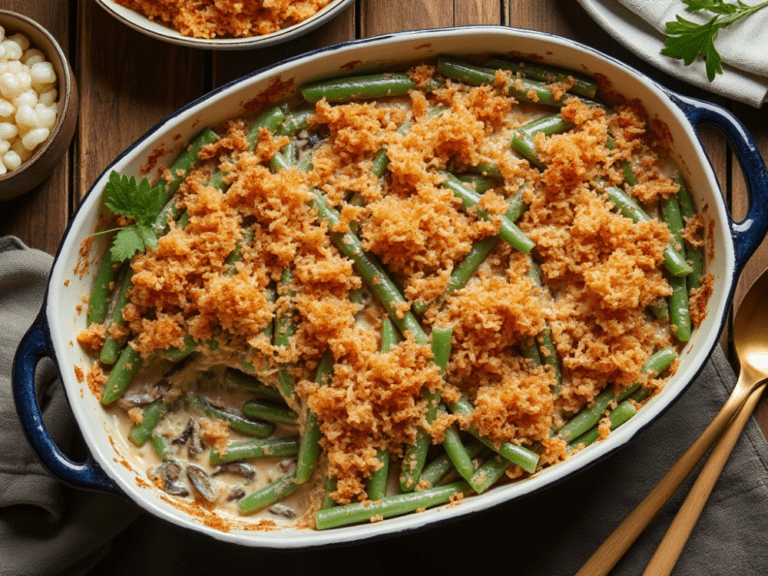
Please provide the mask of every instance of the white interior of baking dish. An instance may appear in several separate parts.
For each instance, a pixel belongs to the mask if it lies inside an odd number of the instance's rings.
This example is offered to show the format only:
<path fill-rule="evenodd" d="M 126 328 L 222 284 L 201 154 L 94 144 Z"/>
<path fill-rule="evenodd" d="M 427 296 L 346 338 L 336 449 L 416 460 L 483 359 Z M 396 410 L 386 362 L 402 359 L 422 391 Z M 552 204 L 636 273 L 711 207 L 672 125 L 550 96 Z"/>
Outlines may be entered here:
<path fill-rule="evenodd" d="M 396 533 L 474 512 L 517 498 L 560 480 L 622 446 L 652 422 L 686 387 L 703 365 L 716 342 L 733 278 L 734 254 L 725 211 L 715 176 L 692 128 L 678 108 L 668 100 L 661 89 L 625 66 L 567 40 L 539 33 L 499 27 L 472 27 L 399 34 L 326 49 L 240 80 L 169 117 L 124 154 L 97 181 L 78 212 L 63 243 L 52 274 L 46 312 L 66 392 L 85 439 L 95 459 L 135 502 L 152 514 L 222 540 L 254 547 L 294 548 L 355 541 L 389 533 Z M 123 452 L 125 444 L 114 439 L 105 412 L 84 383 L 77 380 L 74 367 L 88 367 L 91 361 L 77 345 L 74 336 L 85 327 L 84 300 L 90 292 L 92 274 L 104 248 L 95 241 L 91 251 L 91 275 L 75 274 L 81 244 L 94 229 L 100 206 L 100 196 L 110 170 L 141 177 L 140 167 L 161 145 L 167 151 L 157 165 L 167 164 L 179 151 L 180 145 L 204 128 L 244 114 L 244 107 L 266 89 L 275 86 L 276 79 L 298 86 L 318 79 L 361 72 L 398 69 L 445 54 L 460 56 L 490 53 L 501 55 L 541 55 L 547 63 L 607 77 L 617 92 L 642 100 L 650 117 L 668 125 L 674 154 L 688 181 L 706 222 L 715 221 L 713 242 L 716 256 L 707 269 L 715 275 L 715 287 L 706 320 L 683 351 L 681 368 L 661 392 L 629 422 L 612 433 L 607 440 L 594 445 L 570 459 L 526 479 L 493 489 L 482 495 L 465 498 L 459 506 L 442 507 L 381 522 L 321 532 L 294 528 L 270 532 L 237 529 L 222 531 L 168 504 L 166 495 L 146 482 L 146 473 L 132 464 L 129 455 Z"/>

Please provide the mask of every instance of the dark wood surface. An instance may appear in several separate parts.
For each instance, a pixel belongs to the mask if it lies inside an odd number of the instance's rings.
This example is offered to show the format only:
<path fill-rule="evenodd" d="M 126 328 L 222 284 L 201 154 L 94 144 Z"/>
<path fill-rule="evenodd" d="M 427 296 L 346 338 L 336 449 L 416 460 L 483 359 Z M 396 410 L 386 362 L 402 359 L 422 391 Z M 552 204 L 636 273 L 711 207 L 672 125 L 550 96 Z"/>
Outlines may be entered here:
<path fill-rule="evenodd" d="M 768 159 L 768 107 L 759 110 L 700 91 L 662 73 L 635 57 L 593 22 L 575 0 L 359 0 L 333 20 L 317 30 L 290 43 L 271 48 L 234 52 L 213 52 L 174 46 L 146 37 L 115 20 L 91 0 L 1 0 L 2 8 L 20 12 L 43 24 L 57 39 L 71 60 L 80 90 L 79 126 L 67 157 L 47 180 L 25 196 L 0 204 L 0 235 L 14 234 L 30 246 L 54 254 L 73 210 L 92 183 L 113 158 L 166 115 L 220 85 L 269 64 L 315 48 L 347 40 L 404 30 L 474 24 L 499 24 L 549 32 L 580 41 L 627 62 L 674 90 L 723 105 L 739 117 L 755 138 L 764 157 Z M 705 129 L 700 133 L 726 198 L 737 219 L 745 213 L 747 202 L 744 180 L 725 140 L 713 130 Z M 764 242 L 742 276 L 736 297 L 737 305 L 745 288 L 768 264 L 768 243 Z M 758 406 L 757 416 L 764 433 L 768 433 L 768 396 Z M 727 327 L 721 341 L 730 355 Z"/>

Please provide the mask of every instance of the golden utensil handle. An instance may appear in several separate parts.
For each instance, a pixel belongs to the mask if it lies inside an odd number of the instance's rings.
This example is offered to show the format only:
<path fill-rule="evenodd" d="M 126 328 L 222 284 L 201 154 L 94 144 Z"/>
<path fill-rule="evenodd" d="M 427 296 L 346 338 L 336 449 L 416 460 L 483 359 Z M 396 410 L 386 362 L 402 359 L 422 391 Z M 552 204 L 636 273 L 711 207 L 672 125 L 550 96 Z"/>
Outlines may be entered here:
<path fill-rule="evenodd" d="M 643 576 L 666 576 L 670 574 L 695 525 L 722 470 L 742 431 L 758 402 L 765 387 L 765 383 L 751 393 L 740 410 L 729 424 L 707 460 L 697 479 L 643 574 Z"/>

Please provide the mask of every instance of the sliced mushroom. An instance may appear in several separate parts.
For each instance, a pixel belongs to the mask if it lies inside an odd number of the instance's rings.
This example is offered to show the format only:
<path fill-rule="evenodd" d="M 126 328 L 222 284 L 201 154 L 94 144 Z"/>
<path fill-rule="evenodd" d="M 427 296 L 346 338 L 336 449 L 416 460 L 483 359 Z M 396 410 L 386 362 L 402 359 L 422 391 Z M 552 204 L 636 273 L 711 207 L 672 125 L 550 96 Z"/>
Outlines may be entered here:
<path fill-rule="evenodd" d="M 195 423 L 194 419 L 190 418 L 188 421 L 186 426 L 180 435 L 176 438 L 172 440 L 172 444 L 178 445 L 182 445 L 186 443 L 189 439 L 192 434 Z"/>
<path fill-rule="evenodd" d="M 176 459 L 171 459 L 164 462 L 154 470 L 153 476 L 162 480 L 162 488 L 166 493 L 177 496 L 189 496 L 189 489 L 180 481 L 182 470 L 181 464 Z"/>
<path fill-rule="evenodd" d="M 295 510 L 287 506 L 278 503 L 273 505 L 269 509 L 270 513 L 290 519 L 296 518 L 296 514 Z"/>
<path fill-rule="evenodd" d="M 202 438 L 200 434 L 200 427 L 198 421 L 194 420 L 187 450 L 187 453 L 190 458 L 194 458 L 204 450 L 205 446 Z"/>
<path fill-rule="evenodd" d="M 218 491 L 215 480 L 210 477 L 203 468 L 195 464 L 187 464 L 186 472 L 188 477 L 197 491 L 199 493 L 207 500 L 210 502 L 215 502 L 218 498 Z"/>
<path fill-rule="evenodd" d="M 236 462 L 232 463 L 228 463 L 218 466 L 212 473 L 213 477 L 222 473 L 229 473 L 237 475 L 245 479 L 247 485 L 251 483 L 256 479 L 256 469 L 252 466 L 244 463 Z"/>
<path fill-rule="evenodd" d="M 246 496 L 245 490 L 242 486 L 236 485 L 231 488 L 229 493 L 227 497 L 227 501 L 239 500 Z"/>

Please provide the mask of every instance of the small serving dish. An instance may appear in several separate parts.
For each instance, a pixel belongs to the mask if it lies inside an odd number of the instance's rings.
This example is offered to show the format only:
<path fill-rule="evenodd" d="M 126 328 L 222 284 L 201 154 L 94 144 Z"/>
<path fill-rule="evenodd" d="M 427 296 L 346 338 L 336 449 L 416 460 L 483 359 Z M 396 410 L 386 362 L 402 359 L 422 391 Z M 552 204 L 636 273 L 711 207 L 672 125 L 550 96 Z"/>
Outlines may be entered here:
<path fill-rule="evenodd" d="M 110 14 L 125 24 L 136 30 L 153 38 L 174 44 L 195 48 L 214 50 L 241 50 L 267 47 L 293 40 L 315 29 L 341 13 L 353 0 L 331 0 L 328 4 L 313 15 L 300 22 L 272 33 L 257 36 L 229 38 L 215 38 L 209 39 L 187 36 L 160 22 L 154 21 L 135 11 L 118 4 L 112 0 L 96 0 L 99 5 Z"/>
<path fill-rule="evenodd" d="M 676 94 L 619 61 L 573 41 L 542 33 L 511 28 L 478 26 L 401 33 L 345 43 L 306 54 L 245 77 L 203 97 L 166 118 L 122 154 L 98 178 L 81 204 L 60 246 L 51 275 L 47 298 L 37 319 L 20 344 L 13 366 L 13 384 L 18 414 L 33 446 L 51 472 L 63 481 L 82 488 L 118 493 L 161 519 L 223 541 L 251 547 L 298 549 L 356 542 L 422 528 L 469 515 L 532 494 L 570 477 L 619 449 L 658 419 L 694 381 L 713 351 L 727 316 L 738 277 L 768 229 L 768 173 L 755 143 L 738 120 L 720 107 Z M 707 272 L 713 274 L 713 290 L 705 320 L 681 352 L 679 368 L 662 389 L 633 418 L 606 438 L 564 461 L 524 478 L 463 499 L 460 503 L 372 523 L 324 531 L 293 526 L 282 529 L 261 529 L 243 519 L 222 518 L 214 511 L 190 510 L 178 505 L 146 480 L 146 473 L 136 465 L 84 378 L 93 360 L 76 343 L 76 335 L 86 327 L 82 299 L 90 292 L 94 268 L 105 248 L 102 238 L 88 244 L 102 211 L 101 196 L 111 171 L 138 177 L 150 158 L 164 166 L 205 126 L 215 126 L 253 111 L 254 101 L 266 105 L 291 97 L 297 87 L 323 79 L 382 71 L 395 71 L 444 55 L 470 59 L 490 49 L 494 55 L 539 60 L 601 79 L 601 87 L 615 95 L 640 100 L 656 130 L 667 136 L 672 156 L 688 183 L 709 232 Z M 34 391 L 34 369 L 44 355 L 56 359 L 75 416 L 92 456 L 84 462 L 75 462 L 64 456 L 46 433 Z M 716 178 L 696 131 L 701 124 L 712 124 L 723 132 L 740 159 L 750 197 L 750 208 L 743 221 L 735 222 L 728 212 Z M 83 271 L 84 245 L 90 269 Z"/>
<path fill-rule="evenodd" d="M 58 105 L 56 119 L 48 137 L 37 147 L 31 157 L 25 160 L 16 168 L 0 176 L 0 201 L 8 200 L 26 193 L 46 179 L 59 162 L 71 143 L 77 121 L 78 101 L 78 94 L 74 75 L 65 55 L 53 36 L 35 21 L 23 15 L 5 10 L 0 10 L 0 24 L 5 30 L 6 38 L 20 32 L 29 40 L 31 46 L 43 52 L 47 61 L 51 63 L 57 79 Z"/>

